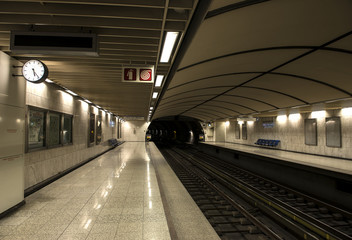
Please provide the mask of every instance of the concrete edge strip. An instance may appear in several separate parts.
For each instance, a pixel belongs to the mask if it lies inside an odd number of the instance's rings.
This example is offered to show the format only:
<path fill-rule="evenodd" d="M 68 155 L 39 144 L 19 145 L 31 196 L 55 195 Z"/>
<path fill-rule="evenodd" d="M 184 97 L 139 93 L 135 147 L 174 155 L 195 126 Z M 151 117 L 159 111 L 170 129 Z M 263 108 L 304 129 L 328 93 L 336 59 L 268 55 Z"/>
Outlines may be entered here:
<path fill-rule="evenodd" d="M 159 189 L 162 202 L 167 223 L 169 230 L 170 236 L 172 240 L 178 240 L 177 232 L 176 231 L 172 218 L 170 209 L 165 195 L 164 188 L 164 187 L 161 181 L 158 171 L 158 166 L 160 164 L 155 161 L 154 161 L 152 157 L 150 157 L 151 160 L 154 167 L 155 174 L 156 176 Z M 153 156 L 152 155 L 150 150 L 150 146 L 148 143 L 147 147 L 148 145 L 147 151 L 149 156 Z"/>

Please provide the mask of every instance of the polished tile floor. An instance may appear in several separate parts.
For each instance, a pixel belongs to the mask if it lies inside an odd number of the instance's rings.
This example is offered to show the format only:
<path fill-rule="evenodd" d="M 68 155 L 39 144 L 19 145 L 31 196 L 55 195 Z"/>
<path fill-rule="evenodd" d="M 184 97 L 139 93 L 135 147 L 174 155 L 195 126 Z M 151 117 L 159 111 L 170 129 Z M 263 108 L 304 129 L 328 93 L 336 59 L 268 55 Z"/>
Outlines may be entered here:
<path fill-rule="evenodd" d="M 153 165 L 146 150 L 145 143 L 131 143 L 127 142 L 111 151 L 83 166 L 26 198 L 26 204 L 16 212 L 0 220 L 0 240 L 21 239 L 97 239 L 101 240 L 106 239 L 170 239 L 169 231 Z"/>

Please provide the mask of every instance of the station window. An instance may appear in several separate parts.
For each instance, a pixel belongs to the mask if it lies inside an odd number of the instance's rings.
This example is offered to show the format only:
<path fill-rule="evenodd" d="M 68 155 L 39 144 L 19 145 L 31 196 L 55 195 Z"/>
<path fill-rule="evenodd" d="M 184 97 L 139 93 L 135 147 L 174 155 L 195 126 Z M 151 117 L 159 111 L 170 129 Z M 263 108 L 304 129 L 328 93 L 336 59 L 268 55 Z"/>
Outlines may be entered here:
<path fill-rule="evenodd" d="M 73 116 L 61 113 L 53 112 L 48 110 L 36 108 L 30 106 L 28 112 L 27 142 L 26 147 L 27 151 L 50 148 L 64 146 L 62 145 L 72 144 L 72 128 Z"/>
<path fill-rule="evenodd" d="M 60 120 L 60 114 L 53 113 L 49 113 L 48 116 L 48 129 L 47 134 L 48 138 L 47 139 L 47 143 L 48 147 L 56 146 L 60 144 L 60 131 L 61 127 Z"/>
<path fill-rule="evenodd" d="M 29 118 L 28 133 L 28 149 L 36 149 L 40 148 L 45 147 L 45 138 L 46 134 L 45 127 L 45 112 L 41 110 L 34 110 L 30 109 L 28 114 Z"/>

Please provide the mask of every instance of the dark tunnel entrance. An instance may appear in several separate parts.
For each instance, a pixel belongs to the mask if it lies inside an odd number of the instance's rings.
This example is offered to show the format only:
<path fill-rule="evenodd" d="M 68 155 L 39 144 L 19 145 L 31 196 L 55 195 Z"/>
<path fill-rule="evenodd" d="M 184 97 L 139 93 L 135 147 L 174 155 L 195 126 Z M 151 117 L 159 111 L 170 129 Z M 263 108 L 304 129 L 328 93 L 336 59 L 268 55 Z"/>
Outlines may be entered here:
<path fill-rule="evenodd" d="M 194 118 L 181 116 L 177 116 L 173 117 L 166 117 L 157 119 L 152 121 L 148 128 L 146 136 L 147 140 L 156 142 L 171 143 L 186 143 L 195 144 L 204 139 L 204 132 L 199 120 Z"/>

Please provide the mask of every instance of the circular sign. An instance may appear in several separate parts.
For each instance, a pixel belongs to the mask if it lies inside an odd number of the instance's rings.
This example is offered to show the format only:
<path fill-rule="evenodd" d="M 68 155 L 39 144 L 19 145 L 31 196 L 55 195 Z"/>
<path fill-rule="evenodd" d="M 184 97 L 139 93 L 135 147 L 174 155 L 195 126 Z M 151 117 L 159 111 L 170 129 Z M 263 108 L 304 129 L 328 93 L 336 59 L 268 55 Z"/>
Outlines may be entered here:
<path fill-rule="evenodd" d="M 151 79 L 151 70 L 149 69 L 145 69 L 146 70 L 142 70 L 140 73 L 140 80 L 146 81 L 150 81 Z"/>
<path fill-rule="evenodd" d="M 30 82 L 35 83 L 40 83 L 44 81 L 45 81 L 48 76 L 48 69 L 46 65 L 42 62 L 38 60 L 29 60 L 23 65 L 22 70 L 22 74 L 25 79 Z"/>

